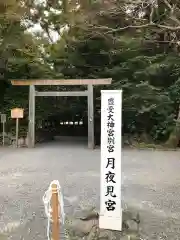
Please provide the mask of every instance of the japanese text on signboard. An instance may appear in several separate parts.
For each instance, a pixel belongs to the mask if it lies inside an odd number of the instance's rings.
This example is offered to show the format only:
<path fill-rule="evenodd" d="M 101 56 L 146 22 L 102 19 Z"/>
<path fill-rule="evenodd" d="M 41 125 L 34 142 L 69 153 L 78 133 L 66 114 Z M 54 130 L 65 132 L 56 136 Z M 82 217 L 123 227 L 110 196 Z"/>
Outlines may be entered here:
<path fill-rule="evenodd" d="M 114 98 L 108 98 L 108 107 L 107 112 L 108 110 L 107 121 L 107 147 L 108 155 L 106 161 L 106 171 L 105 176 L 106 184 L 105 189 L 106 187 L 106 195 L 107 201 L 105 201 L 105 203 L 107 211 L 114 211 L 116 207 L 116 203 L 115 198 L 116 200 L 115 186 L 116 182 L 115 169 L 115 160 L 114 156 L 115 146 L 115 131 L 114 126 L 115 128 L 114 113 Z"/>

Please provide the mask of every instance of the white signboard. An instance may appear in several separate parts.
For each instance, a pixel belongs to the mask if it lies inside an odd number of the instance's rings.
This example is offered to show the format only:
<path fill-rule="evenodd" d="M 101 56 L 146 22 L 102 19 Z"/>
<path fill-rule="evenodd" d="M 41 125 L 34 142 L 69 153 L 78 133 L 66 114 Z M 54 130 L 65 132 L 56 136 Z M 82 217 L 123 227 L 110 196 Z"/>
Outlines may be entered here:
<path fill-rule="evenodd" d="M 6 114 L 1 114 L 1 123 L 5 123 L 6 121 Z"/>
<path fill-rule="evenodd" d="M 101 93 L 101 171 L 100 194 L 100 213 L 99 226 L 100 228 L 121 231 L 122 227 L 122 220 L 121 197 L 121 131 L 122 119 L 121 121 L 122 113 L 122 90 L 102 90 Z"/>

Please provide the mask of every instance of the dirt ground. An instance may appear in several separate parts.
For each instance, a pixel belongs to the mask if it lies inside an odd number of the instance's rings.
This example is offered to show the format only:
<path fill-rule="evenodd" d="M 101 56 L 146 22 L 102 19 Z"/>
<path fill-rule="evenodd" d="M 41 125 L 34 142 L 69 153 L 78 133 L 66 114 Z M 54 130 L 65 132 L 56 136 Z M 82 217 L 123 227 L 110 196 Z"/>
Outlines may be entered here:
<path fill-rule="evenodd" d="M 8 239 L 19 240 L 37 240 L 46 239 L 46 227 L 47 223 L 42 202 L 42 197 L 50 182 L 55 179 L 59 180 L 63 191 L 65 202 L 65 210 L 66 214 L 71 214 L 81 203 L 96 205 L 99 209 L 99 192 L 100 188 L 99 184 L 100 172 L 100 149 L 88 150 L 86 144 L 78 143 L 57 142 L 44 145 L 41 145 L 34 149 L 28 149 L 0 148 L 0 232 L 8 232 Z M 122 188 L 123 206 L 139 211 L 142 219 L 141 228 L 144 235 L 148 239 L 164 239 L 173 240 L 180 239 L 180 152 L 176 151 L 125 150 L 124 150 L 123 149 L 122 168 L 122 178 L 123 184 Z"/>

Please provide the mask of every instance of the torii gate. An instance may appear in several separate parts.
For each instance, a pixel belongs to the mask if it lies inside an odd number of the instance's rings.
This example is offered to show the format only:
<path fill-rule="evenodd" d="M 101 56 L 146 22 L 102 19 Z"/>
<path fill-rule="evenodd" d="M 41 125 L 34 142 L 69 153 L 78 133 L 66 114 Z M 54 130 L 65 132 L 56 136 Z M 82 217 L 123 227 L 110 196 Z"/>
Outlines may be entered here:
<path fill-rule="evenodd" d="M 111 84 L 112 80 L 111 78 L 106 78 L 108 79 L 74 79 L 44 80 L 39 80 L 34 79 L 30 80 L 29 79 L 19 80 L 11 80 L 11 84 L 13 85 L 20 86 L 29 86 L 29 114 L 28 135 L 28 147 L 32 149 L 35 145 L 35 98 L 39 96 L 86 96 L 88 99 L 88 148 L 93 149 L 94 149 L 94 104 L 93 89 L 93 85 L 106 85 Z M 42 85 L 73 85 L 71 86 L 78 85 L 87 85 L 87 90 L 83 91 L 46 91 L 42 92 L 36 91 L 35 86 L 40 86 Z"/>

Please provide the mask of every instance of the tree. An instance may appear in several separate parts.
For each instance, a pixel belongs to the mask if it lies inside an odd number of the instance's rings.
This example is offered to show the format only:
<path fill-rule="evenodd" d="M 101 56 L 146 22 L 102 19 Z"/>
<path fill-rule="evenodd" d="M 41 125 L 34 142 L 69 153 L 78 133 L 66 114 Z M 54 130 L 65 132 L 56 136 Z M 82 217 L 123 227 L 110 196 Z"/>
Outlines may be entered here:
<path fill-rule="evenodd" d="M 22 14 L 18 27 L 15 31 L 20 36 L 17 41 L 11 41 L 16 35 L 12 33 L 6 53 L 6 63 L 3 68 L 6 93 L 2 104 L 5 111 L 18 104 L 22 106 L 27 110 L 28 106 L 27 89 L 10 87 L 6 79 L 17 78 L 98 78 L 110 77 L 114 79 L 111 88 L 116 89 L 123 89 L 123 134 L 140 138 L 146 136 L 156 142 L 166 142 L 170 134 L 176 132 L 176 141 L 171 141 L 170 145 L 174 142 L 178 143 L 179 132 L 172 130 L 178 127 L 175 120 L 179 110 L 179 96 L 180 92 L 179 83 L 180 63 L 178 53 L 178 42 L 172 39 L 172 29 L 158 26 L 158 24 L 171 26 L 169 21 L 170 11 L 167 16 L 163 16 L 167 8 L 164 2 L 160 2 L 156 10 L 154 3 L 142 5 L 140 1 L 135 3 L 126 1 L 88 1 L 84 0 L 77 6 L 75 1 L 65 2 L 61 6 L 58 1 L 47 1 L 43 4 L 34 3 L 25 7 L 27 14 Z M 39 120 L 52 115 L 54 111 L 65 112 L 69 115 L 70 110 L 75 115 L 82 111 L 83 118 L 86 114 L 86 100 L 80 99 L 74 101 L 64 98 L 59 105 L 55 99 L 43 100 L 39 99 L 37 109 L 37 116 Z M 100 115 L 99 86 L 95 89 L 96 103 L 96 120 L 100 123 Z M 41 25 L 42 31 L 34 34 L 26 30 L 35 23 Z M 55 43 L 52 37 L 52 32 L 56 33 L 59 38 Z M 68 87 L 61 87 L 62 90 L 68 90 Z M 148 21 L 152 17 L 153 24 Z M 138 15 L 143 12 L 143 17 Z M 175 32 L 178 37 L 177 28 Z"/>
<path fill-rule="evenodd" d="M 113 10 L 118 6 L 113 4 L 109 6 L 100 4 L 93 4 L 88 8 L 89 14 L 84 9 L 81 18 L 76 18 L 77 24 L 71 26 L 67 35 L 53 46 L 50 56 L 50 61 L 58 71 L 68 78 L 91 78 L 112 77 L 113 81 L 112 88 L 122 88 L 124 92 L 123 107 L 123 126 L 124 134 L 150 135 L 156 141 L 165 141 L 168 137 L 173 128 L 174 122 L 174 118 L 176 115 L 177 104 L 172 97 L 172 89 L 174 85 L 178 83 L 179 63 L 179 57 L 172 47 L 164 41 L 162 43 L 158 41 L 146 41 L 145 37 L 151 34 L 152 29 L 146 29 L 147 32 L 139 31 L 135 27 L 130 32 L 125 29 L 127 22 L 130 24 L 130 17 L 126 20 L 120 12 Z M 119 23 L 125 31 L 108 31 L 111 29 L 117 29 Z"/>

